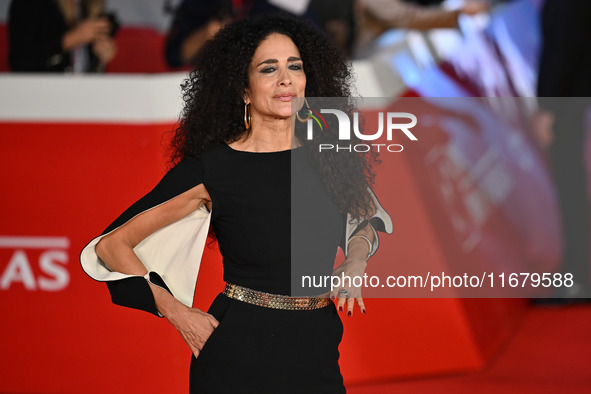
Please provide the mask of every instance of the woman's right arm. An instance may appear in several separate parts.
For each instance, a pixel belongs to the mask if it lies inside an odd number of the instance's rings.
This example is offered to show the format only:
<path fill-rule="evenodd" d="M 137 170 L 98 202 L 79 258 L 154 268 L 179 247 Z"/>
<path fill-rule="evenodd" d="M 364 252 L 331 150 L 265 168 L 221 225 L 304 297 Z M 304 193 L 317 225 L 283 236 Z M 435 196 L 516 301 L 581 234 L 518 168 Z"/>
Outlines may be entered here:
<path fill-rule="evenodd" d="M 141 241 L 156 231 L 185 217 L 205 204 L 211 209 L 211 200 L 203 184 L 200 184 L 170 200 L 138 215 L 102 238 L 95 248 L 96 253 L 110 270 L 132 275 L 144 276 L 148 271 L 133 250 Z M 198 309 L 188 307 L 176 299 L 164 289 L 149 282 L 158 310 L 179 332 L 196 357 L 206 341 L 218 324 L 217 320 L 212 316 Z"/>

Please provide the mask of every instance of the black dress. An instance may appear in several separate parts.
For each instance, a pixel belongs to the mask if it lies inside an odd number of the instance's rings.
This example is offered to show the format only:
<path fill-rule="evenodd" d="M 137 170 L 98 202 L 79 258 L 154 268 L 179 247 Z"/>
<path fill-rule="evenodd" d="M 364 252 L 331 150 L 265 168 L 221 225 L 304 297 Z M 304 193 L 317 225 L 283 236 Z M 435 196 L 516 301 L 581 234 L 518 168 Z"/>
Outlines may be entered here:
<path fill-rule="evenodd" d="M 131 207 L 107 229 L 105 233 L 121 225 L 139 212 L 163 202 L 200 183 L 204 184 L 212 200 L 211 224 L 217 238 L 223 259 L 224 281 L 249 288 L 275 294 L 292 295 L 293 286 L 302 268 L 307 274 L 330 275 L 338 247 L 344 236 L 345 219 L 326 192 L 319 175 L 310 162 L 306 148 L 267 153 L 241 152 L 221 143 L 203 153 L 200 158 L 186 158 L 169 172 L 151 192 Z M 338 362 L 338 348 L 344 328 L 333 303 L 315 310 L 280 310 L 257 306 L 227 297 L 220 293 L 208 310 L 220 323 L 206 342 L 198 358 L 192 357 L 190 373 L 190 393 L 345 393 Z M 157 313 L 151 291 L 142 277 L 107 282 L 115 303 Z M 327 289 L 319 289 L 316 295 Z"/>
<path fill-rule="evenodd" d="M 203 180 L 212 200 L 212 223 L 223 259 L 225 281 L 264 292 L 291 295 L 292 267 L 300 262 L 292 259 L 312 258 L 325 273 L 330 274 L 343 228 L 343 217 L 325 192 L 319 177 L 307 159 L 307 152 L 304 148 L 270 153 L 257 153 L 236 151 L 223 144 L 202 155 Z M 277 310 L 253 305 L 219 294 L 209 311 L 220 323 L 206 343 L 197 360 L 193 357 L 191 365 L 191 392 L 232 393 L 238 392 L 255 393 L 340 393 L 345 392 L 338 364 L 338 348 L 342 335 L 342 324 L 333 303 L 323 308 L 307 311 Z M 307 256 L 305 250 L 314 251 L 315 256 Z"/>

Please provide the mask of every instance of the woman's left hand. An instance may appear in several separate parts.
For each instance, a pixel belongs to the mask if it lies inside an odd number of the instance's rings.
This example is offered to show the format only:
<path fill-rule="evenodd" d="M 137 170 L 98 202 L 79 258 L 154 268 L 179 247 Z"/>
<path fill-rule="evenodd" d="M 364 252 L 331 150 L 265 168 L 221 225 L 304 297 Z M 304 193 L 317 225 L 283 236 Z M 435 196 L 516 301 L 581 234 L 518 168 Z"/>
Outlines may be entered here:
<path fill-rule="evenodd" d="M 362 314 L 366 312 L 365 307 L 361 293 L 361 287 L 355 287 L 353 284 L 361 279 L 354 280 L 354 278 L 363 278 L 367 264 L 367 260 L 363 258 L 356 258 L 349 256 L 342 264 L 333 271 L 333 276 L 340 278 L 340 286 L 333 288 L 330 294 L 331 299 L 338 298 L 337 303 L 337 307 L 339 312 L 347 311 L 347 316 L 352 316 L 354 307 L 356 301 Z"/>

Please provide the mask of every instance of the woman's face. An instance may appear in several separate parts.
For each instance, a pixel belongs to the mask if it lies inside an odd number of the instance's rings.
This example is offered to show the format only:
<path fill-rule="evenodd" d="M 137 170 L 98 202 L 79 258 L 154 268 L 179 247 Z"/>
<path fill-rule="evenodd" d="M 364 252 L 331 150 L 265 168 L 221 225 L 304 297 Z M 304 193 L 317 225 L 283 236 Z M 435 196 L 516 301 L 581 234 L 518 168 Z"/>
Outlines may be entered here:
<path fill-rule="evenodd" d="M 245 103 L 250 104 L 250 109 L 253 120 L 257 118 L 272 120 L 274 118 L 284 119 L 292 116 L 291 97 L 305 97 L 306 78 L 299 50 L 288 36 L 277 33 L 272 33 L 260 43 L 253 56 L 249 69 L 249 86 L 246 90 Z"/>

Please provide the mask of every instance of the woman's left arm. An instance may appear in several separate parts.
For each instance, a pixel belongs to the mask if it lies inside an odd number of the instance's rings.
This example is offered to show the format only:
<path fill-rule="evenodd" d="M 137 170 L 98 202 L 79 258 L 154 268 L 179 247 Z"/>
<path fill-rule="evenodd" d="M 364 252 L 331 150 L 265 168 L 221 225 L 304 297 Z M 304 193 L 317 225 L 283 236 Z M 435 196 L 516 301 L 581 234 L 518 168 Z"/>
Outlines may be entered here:
<path fill-rule="evenodd" d="M 346 259 L 338 268 L 334 270 L 333 275 L 341 278 L 340 283 L 345 285 L 331 290 L 331 298 L 338 298 L 337 306 L 340 313 L 346 309 L 348 316 L 352 316 L 355 302 L 356 301 L 362 313 L 367 312 L 361 294 L 361 287 L 353 286 L 355 276 L 363 279 L 368 259 L 375 253 L 379 246 L 379 239 L 377 233 L 379 231 L 391 234 L 393 230 L 391 218 L 382 206 L 371 188 L 367 188 L 372 200 L 373 215 L 368 219 L 353 219 L 347 214 L 345 237 L 343 250 L 345 251 Z M 352 278 L 349 280 L 343 280 L 343 278 Z"/>
<path fill-rule="evenodd" d="M 368 221 L 367 224 L 347 240 L 347 255 L 344 261 L 332 274 L 339 277 L 345 276 L 352 279 L 356 277 L 363 277 L 367 266 L 367 262 L 372 252 L 372 246 L 374 241 L 375 233 Z M 344 286 L 333 289 L 331 293 L 331 298 L 338 298 L 337 305 L 339 312 L 346 311 L 348 316 L 352 316 L 354 307 L 356 300 L 362 314 L 366 312 L 365 306 L 361 294 L 361 288 L 350 286 Z M 344 294 L 343 290 L 347 291 Z"/>

